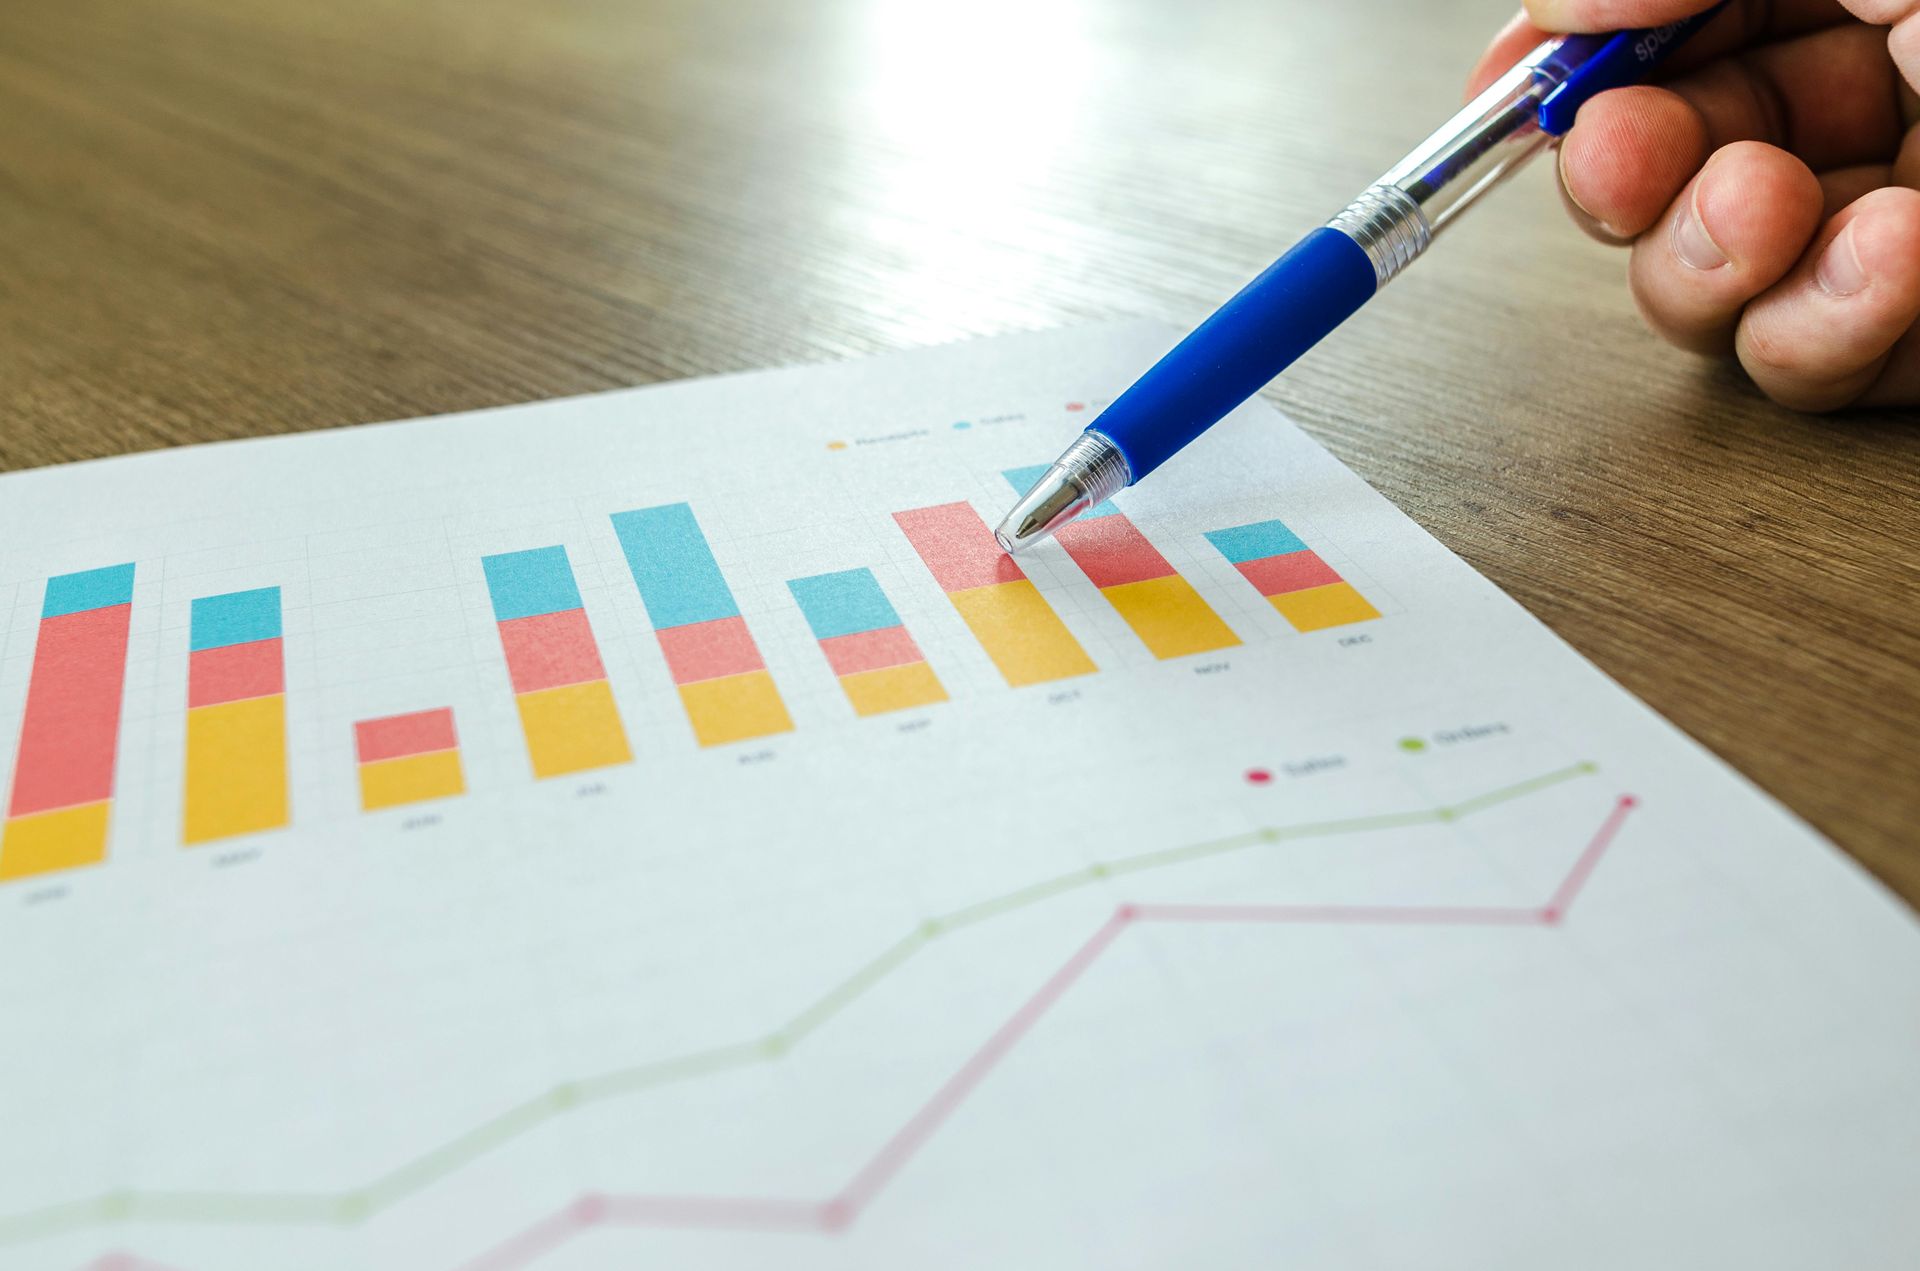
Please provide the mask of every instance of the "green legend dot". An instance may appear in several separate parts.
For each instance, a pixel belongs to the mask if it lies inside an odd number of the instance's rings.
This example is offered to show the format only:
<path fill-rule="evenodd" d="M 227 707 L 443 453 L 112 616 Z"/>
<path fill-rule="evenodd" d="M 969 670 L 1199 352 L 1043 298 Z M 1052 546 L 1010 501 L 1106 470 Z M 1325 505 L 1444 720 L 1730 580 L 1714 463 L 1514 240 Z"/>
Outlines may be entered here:
<path fill-rule="evenodd" d="M 1426 749 L 1427 743 L 1419 737 L 1407 737 L 1400 740 L 1398 744 L 1401 749 L 1409 753 L 1419 753 Z"/>

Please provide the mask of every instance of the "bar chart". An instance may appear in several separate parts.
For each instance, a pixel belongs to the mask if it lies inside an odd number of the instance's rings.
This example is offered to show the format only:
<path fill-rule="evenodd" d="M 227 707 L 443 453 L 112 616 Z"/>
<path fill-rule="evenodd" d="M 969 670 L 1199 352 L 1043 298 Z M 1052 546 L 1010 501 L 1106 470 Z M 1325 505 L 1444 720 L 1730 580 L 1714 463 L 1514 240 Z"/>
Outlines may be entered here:
<path fill-rule="evenodd" d="M 859 568 L 789 580 L 788 586 L 856 713 L 863 717 L 946 701 L 948 695 L 869 568 Z"/>
<path fill-rule="evenodd" d="M 452 709 L 440 708 L 359 721 L 354 725 L 356 758 L 362 810 L 371 811 L 456 796 L 466 791 Z"/>
<path fill-rule="evenodd" d="M 699 745 L 712 746 L 790 731 L 793 722 L 689 503 L 676 503 L 614 514 L 610 519 Z"/>
<path fill-rule="evenodd" d="M 1163 660 L 1235 646 L 1241 641 L 1186 578 L 1182 577 L 1123 512 L 1108 500 L 1057 530 L 1055 539 L 1157 659 Z M 1016 492 L 1024 493 L 1048 471 L 1048 464 L 1009 469 L 1004 474 Z"/>
<path fill-rule="evenodd" d="M 97 863 L 105 858 L 127 654 L 135 565 L 123 564 L 49 578 L 45 588 L 5 828 L 0 840 L 0 882 Z"/>
<path fill-rule="evenodd" d="M 632 753 L 565 547 L 552 546 L 486 556 L 482 562 L 499 635 L 534 776 L 543 779 L 630 762 Z"/>
<path fill-rule="evenodd" d="M 106 857 L 127 670 L 135 566 L 131 563 L 53 576 L 44 585 L 0 851 L 0 883 L 97 863 Z M 281 588 L 265 586 L 192 598 L 189 614 L 180 838 L 189 847 L 289 826 L 293 791 Z M 696 741 L 702 749 L 789 732 L 796 724 L 691 502 L 678 502 L 594 516 L 603 534 L 609 525 Z M 480 556 L 491 615 L 534 780 L 631 763 L 634 751 L 566 546 L 552 544 Z M 1048 596 L 997 543 L 972 503 L 959 501 L 885 514 L 928 573 L 899 586 L 937 587 L 1008 687 L 1045 684 L 1100 670 Z M 804 620 L 836 685 L 858 720 L 951 701 L 950 687 L 908 625 L 872 567 L 855 566 L 784 579 L 784 597 Z M 1128 513 L 1108 501 L 1059 531 L 1061 549 L 1155 659 L 1166 660 L 1240 646 L 1242 638 Z M 350 768 L 359 809 L 368 813 L 468 795 L 468 769 L 451 704 L 353 720 Z M 1269 519 L 1203 532 L 1209 542 L 1297 631 L 1314 631 L 1378 618 L 1380 612 L 1283 521 Z M 760 582 L 781 556 L 754 545 L 741 572 Z M 1016 490 L 1032 484 L 1043 467 L 995 469 Z M 886 545 L 850 538 L 850 554 Z"/>
<path fill-rule="evenodd" d="M 1092 673 L 1099 669 L 1017 563 L 1000 549 L 987 525 L 969 503 L 958 502 L 894 513 L 896 523 L 1009 686 L 1019 687 Z"/>
<path fill-rule="evenodd" d="M 183 840 L 189 846 L 287 825 L 289 817 L 281 589 L 268 587 L 194 599 L 191 609 Z"/>
<path fill-rule="evenodd" d="M 1307 632 L 1379 618 L 1379 611 L 1280 520 L 1272 519 L 1205 533 L 1207 538 L 1235 568 L 1298 632 Z"/>

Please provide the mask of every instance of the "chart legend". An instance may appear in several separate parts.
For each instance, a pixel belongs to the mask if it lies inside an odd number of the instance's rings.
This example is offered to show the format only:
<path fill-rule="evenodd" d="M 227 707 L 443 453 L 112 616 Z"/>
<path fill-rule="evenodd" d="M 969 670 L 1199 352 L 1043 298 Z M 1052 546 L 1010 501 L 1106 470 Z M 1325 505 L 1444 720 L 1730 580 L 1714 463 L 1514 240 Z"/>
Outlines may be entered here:
<path fill-rule="evenodd" d="M 787 584 L 857 714 L 866 716 L 947 701 L 946 692 L 869 568 L 860 568 L 790 580 Z"/>
<path fill-rule="evenodd" d="M 52 577 L 45 587 L 5 827 L 0 834 L 0 882 L 93 864 L 105 859 L 127 654 L 135 565 L 127 564 Z"/>
<path fill-rule="evenodd" d="M 1182 577 L 1124 513 L 1107 500 L 1056 530 L 1054 537 L 1157 659 L 1168 659 L 1235 646 L 1240 640 L 1186 579 Z M 1048 464 L 1006 470 L 1004 474 L 1017 493 L 1023 494 L 1048 472 Z"/>
<path fill-rule="evenodd" d="M 534 776 L 541 779 L 630 762 L 632 754 L 565 548 L 552 546 L 483 557 L 482 563 Z"/>
<path fill-rule="evenodd" d="M 194 599 L 191 609 L 183 840 L 188 846 L 288 825 L 289 810 L 281 592 L 276 586 Z"/>
<path fill-rule="evenodd" d="M 371 811 L 460 795 L 466 790 L 451 708 L 441 708 L 360 721 L 355 724 L 355 745 L 362 810 Z"/>
<path fill-rule="evenodd" d="M 792 730 L 791 718 L 689 503 L 679 503 L 613 514 L 613 526 L 698 742 L 708 747 Z"/>
<path fill-rule="evenodd" d="M 1379 611 L 1316 554 L 1280 520 L 1273 519 L 1206 533 L 1206 537 L 1297 631 L 1306 632 L 1379 618 Z"/>
<path fill-rule="evenodd" d="M 1047 682 L 1095 672 L 1096 665 L 1016 562 L 1002 551 L 984 521 L 969 503 L 958 502 L 895 513 L 894 519 L 973 634 L 1011 687 Z"/>

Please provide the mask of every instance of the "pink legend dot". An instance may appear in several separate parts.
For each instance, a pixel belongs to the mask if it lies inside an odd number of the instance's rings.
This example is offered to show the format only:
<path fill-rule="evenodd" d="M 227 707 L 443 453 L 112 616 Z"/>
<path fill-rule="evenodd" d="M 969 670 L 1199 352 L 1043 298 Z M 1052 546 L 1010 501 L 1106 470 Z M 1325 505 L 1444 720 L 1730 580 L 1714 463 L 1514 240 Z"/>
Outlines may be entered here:
<path fill-rule="evenodd" d="M 1271 772 L 1263 768 L 1251 768 L 1245 774 L 1245 779 L 1249 784 L 1260 786 L 1270 784 L 1273 778 Z"/>
<path fill-rule="evenodd" d="M 1078 412 L 1085 409 L 1084 404 L 1079 402 L 1070 402 L 1066 404 L 1065 409 L 1070 412 Z"/>

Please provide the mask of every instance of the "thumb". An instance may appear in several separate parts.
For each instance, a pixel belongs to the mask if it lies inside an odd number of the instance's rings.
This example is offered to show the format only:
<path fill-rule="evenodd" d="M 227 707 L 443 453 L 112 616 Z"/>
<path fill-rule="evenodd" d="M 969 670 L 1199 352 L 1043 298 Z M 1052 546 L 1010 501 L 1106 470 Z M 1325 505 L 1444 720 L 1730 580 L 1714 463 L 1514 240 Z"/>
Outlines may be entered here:
<path fill-rule="evenodd" d="M 1597 32 L 1658 26 L 1687 18 L 1711 8 L 1718 0 L 1525 0 L 1525 8 L 1534 25 L 1551 32 Z"/>

